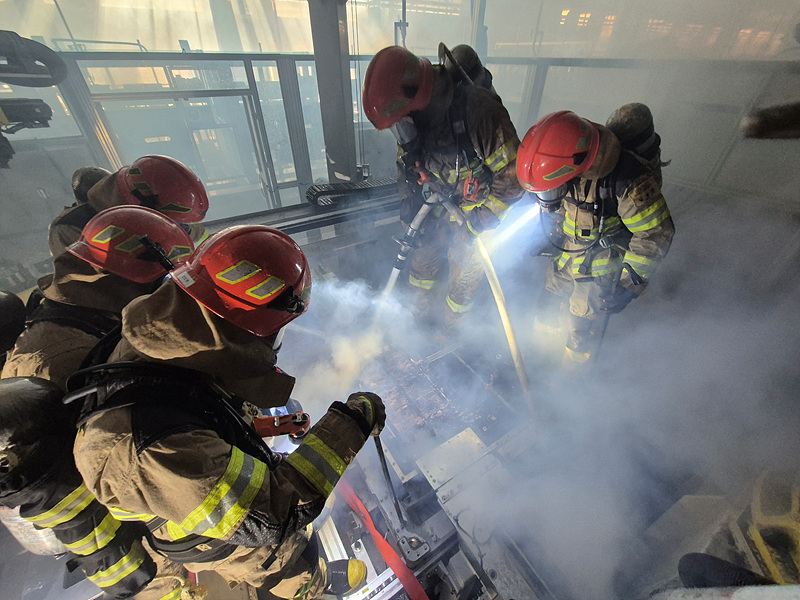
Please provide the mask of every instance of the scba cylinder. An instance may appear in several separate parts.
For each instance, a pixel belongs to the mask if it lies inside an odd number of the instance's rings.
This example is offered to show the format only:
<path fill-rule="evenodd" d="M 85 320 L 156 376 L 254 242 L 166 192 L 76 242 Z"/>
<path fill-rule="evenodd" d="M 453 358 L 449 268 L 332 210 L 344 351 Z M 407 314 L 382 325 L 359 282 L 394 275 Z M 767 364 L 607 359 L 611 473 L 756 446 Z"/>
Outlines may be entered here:
<path fill-rule="evenodd" d="M 39 555 L 58 555 L 67 552 L 66 548 L 55 536 L 52 530 L 46 529 L 39 529 L 19 515 L 19 507 L 12 508 L 0 507 L 0 520 L 14 537 L 27 551 Z"/>

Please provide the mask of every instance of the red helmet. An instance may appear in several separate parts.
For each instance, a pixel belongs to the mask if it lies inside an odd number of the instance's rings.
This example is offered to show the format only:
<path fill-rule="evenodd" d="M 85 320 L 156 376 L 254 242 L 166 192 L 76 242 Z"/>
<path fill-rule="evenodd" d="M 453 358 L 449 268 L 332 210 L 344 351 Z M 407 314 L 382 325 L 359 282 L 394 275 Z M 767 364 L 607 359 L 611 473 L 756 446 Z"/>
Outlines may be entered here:
<path fill-rule="evenodd" d="M 594 124 L 570 111 L 559 111 L 545 116 L 532 126 L 520 144 L 517 155 L 517 176 L 522 187 L 533 192 L 541 192 L 554 189 L 587 171 L 595 160 L 599 145 L 599 131 Z"/>
<path fill-rule="evenodd" d="M 227 321 L 259 337 L 265 337 L 274 333 L 306 310 L 310 299 L 311 277 L 307 259 L 297 244 L 287 235 L 275 229 L 260 225 L 248 225 L 228 228 L 208 238 L 187 263 L 172 274 L 177 284 L 202 305 Z"/>
<path fill-rule="evenodd" d="M 418 57 L 400 46 L 392 46 L 383 49 L 375 55 L 369 65 L 365 76 L 363 88 L 363 105 L 366 116 L 378 130 L 389 128 L 403 117 L 414 111 L 426 108 L 430 102 L 433 88 L 433 68 L 429 60 Z"/>
<path fill-rule="evenodd" d="M 68 247 L 67 251 L 97 267 L 124 278 L 139 283 L 147 283 L 155 281 L 186 261 L 194 250 L 192 240 L 179 224 L 157 211 L 139 206 L 122 205 L 106 209 L 94 216 L 83 229 L 79 240 Z"/>
<path fill-rule="evenodd" d="M 142 205 L 159 211 L 174 220 L 186 223 L 194 223 L 203 220 L 208 209 L 208 199 L 205 188 L 199 178 L 187 167 L 180 162 L 170 157 L 155 155 L 148 155 L 135 160 L 131 165 L 124 167 L 117 172 L 115 181 L 118 190 L 128 204 Z"/>

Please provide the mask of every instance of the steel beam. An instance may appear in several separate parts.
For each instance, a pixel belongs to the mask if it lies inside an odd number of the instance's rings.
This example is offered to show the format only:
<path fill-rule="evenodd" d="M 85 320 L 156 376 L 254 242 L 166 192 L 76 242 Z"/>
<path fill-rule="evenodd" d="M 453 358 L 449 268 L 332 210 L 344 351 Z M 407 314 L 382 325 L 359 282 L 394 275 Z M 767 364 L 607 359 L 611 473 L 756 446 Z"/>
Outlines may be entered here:
<path fill-rule="evenodd" d="M 329 182 L 342 182 L 357 181 L 355 133 L 353 122 L 353 102 L 350 75 L 350 58 L 347 29 L 346 0 L 308 0 L 309 7 L 324 137 L 329 178 Z"/>

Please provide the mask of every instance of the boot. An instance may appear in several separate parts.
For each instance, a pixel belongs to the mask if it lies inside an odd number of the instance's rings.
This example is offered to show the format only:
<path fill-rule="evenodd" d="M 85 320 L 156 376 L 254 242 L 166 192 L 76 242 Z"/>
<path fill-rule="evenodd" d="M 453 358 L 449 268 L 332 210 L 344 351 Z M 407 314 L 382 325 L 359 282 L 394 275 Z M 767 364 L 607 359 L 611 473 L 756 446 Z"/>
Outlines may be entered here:
<path fill-rule="evenodd" d="M 344 596 L 352 593 L 365 584 L 366 580 L 367 570 L 365 562 L 355 559 L 345 559 L 341 560 L 333 561 L 327 563 L 327 574 L 328 584 L 325 590 L 325 594 L 332 594 L 338 596 Z"/>

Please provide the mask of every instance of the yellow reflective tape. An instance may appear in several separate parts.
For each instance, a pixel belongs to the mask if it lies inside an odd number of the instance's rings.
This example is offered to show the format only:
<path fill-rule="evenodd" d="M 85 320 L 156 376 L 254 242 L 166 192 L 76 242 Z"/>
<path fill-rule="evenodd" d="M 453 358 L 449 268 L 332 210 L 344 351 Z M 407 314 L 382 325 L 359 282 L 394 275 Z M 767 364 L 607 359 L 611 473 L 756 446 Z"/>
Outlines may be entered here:
<path fill-rule="evenodd" d="M 236 284 L 257 274 L 262 269 L 257 265 L 247 260 L 243 260 L 238 263 L 216 274 L 216 278 L 232 285 Z"/>
<path fill-rule="evenodd" d="M 218 483 L 209 493 L 201 504 L 179 525 L 185 532 L 217 538 L 223 538 L 235 527 L 248 510 L 263 482 L 266 469 L 265 464 L 234 446 L 231 452 L 231 457 L 228 467 Z"/>
<path fill-rule="evenodd" d="M 449 294 L 446 299 L 446 304 L 454 313 L 461 314 L 468 312 L 472 309 L 474 303 L 471 303 L 464 305 L 457 303 L 450 298 Z"/>
<path fill-rule="evenodd" d="M 764 541 L 758 528 L 753 524 L 751 524 L 748 531 L 757 549 L 759 554 L 764 561 L 770 574 L 774 581 L 780 585 L 785 585 L 788 583 L 784 577 L 781 569 L 778 567 L 773 559 L 769 549 Z"/>
<path fill-rule="evenodd" d="M 236 447 L 232 446 L 231 457 L 225 472 L 215 486 L 209 493 L 200 505 L 196 508 L 181 522 L 180 527 L 186 531 L 192 531 L 202 521 L 208 516 L 208 508 L 214 508 L 210 505 L 216 506 L 219 502 L 230 490 L 232 485 L 238 478 L 244 463 L 244 453 Z"/>
<path fill-rule="evenodd" d="M 99 571 L 92 575 L 86 577 L 100 587 L 104 588 L 109 587 L 114 585 L 139 568 L 144 561 L 145 557 L 145 551 L 139 542 L 135 541 L 132 545 L 131 551 L 113 565 L 107 569 Z"/>
<path fill-rule="evenodd" d="M 426 290 L 430 290 L 435 284 L 437 280 L 425 280 L 417 278 L 412 275 L 409 275 L 409 284 L 415 287 Z"/>
<path fill-rule="evenodd" d="M 485 163 L 492 172 L 497 172 L 509 164 L 509 163 L 517 158 L 517 148 L 519 145 L 519 140 L 515 138 L 499 148 L 486 159 Z"/>
<path fill-rule="evenodd" d="M 499 218 L 508 210 L 509 206 L 505 203 L 495 196 L 490 194 L 487 198 L 485 205 L 491 210 L 493 214 Z"/>
<path fill-rule="evenodd" d="M 466 222 L 466 225 L 471 234 L 475 236 L 479 236 L 481 234 L 474 229 L 468 219 Z"/>
<path fill-rule="evenodd" d="M 564 361 L 568 361 L 574 364 L 579 365 L 587 363 L 591 357 L 591 353 L 578 352 L 569 348 L 565 348 L 564 354 L 562 360 Z"/>
<path fill-rule="evenodd" d="M 555 171 L 543 176 L 544 181 L 550 181 L 570 174 L 576 171 L 577 169 L 568 165 L 564 165 Z"/>
<path fill-rule="evenodd" d="M 261 300 L 274 295 L 281 291 L 285 286 L 285 282 L 279 278 L 271 275 L 267 279 L 255 286 L 247 290 L 246 289 L 246 294 Z"/>
<path fill-rule="evenodd" d="M 655 203 L 644 210 L 628 219 L 623 219 L 625 226 L 632 232 L 636 232 L 645 231 L 654 228 L 668 218 L 670 214 L 665 201 L 662 197 Z"/>
<path fill-rule="evenodd" d="M 179 587 L 165 595 L 159 598 L 158 600 L 179 600 L 181 596 L 182 591 L 180 587 Z"/>
<path fill-rule="evenodd" d="M 318 491 L 327 497 L 333 490 L 333 486 L 318 469 L 296 451 L 286 458 L 285 462 L 293 467 L 310 481 Z"/>
<path fill-rule="evenodd" d="M 315 435 L 309 434 L 304 439 L 302 444 L 313 449 L 334 469 L 336 473 L 340 476 L 344 473 L 348 464 L 321 439 Z"/>
<path fill-rule="evenodd" d="M 48 511 L 25 519 L 42 527 L 50 528 L 68 521 L 80 512 L 94 500 L 94 496 L 88 491 L 83 483 L 64 498 Z"/>
<path fill-rule="evenodd" d="M 659 264 L 659 262 L 633 253 L 629 251 L 625 253 L 624 262 L 634 263 L 642 266 L 656 268 Z"/>
<path fill-rule="evenodd" d="M 238 525 L 249 509 L 258 492 L 262 487 L 267 469 L 266 464 L 254 458 L 255 466 L 254 471 L 244 492 L 238 496 L 236 503 L 227 511 L 217 526 L 211 529 L 204 531 L 203 534 L 212 538 L 221 539 L 225 537 Z"/>
<path fill-rule="evenodd" d="M 132 235 L 127 239 L 119 244 L 115 246 L 115 250 L 117 250 L 122 252 L 131 253 L 143 247 L 140 236 L 136 235 Z"/>
<path fill-rule="evenodd" d="M 312 588 L 316 583 L 321 574 L 318 568 L 314 568 L 311 578 L 307 583 L 300 587 L 299 591 L 292 598 L 301 598 L 305 596 Z"/>
<path fill-rule="evenodd" d="M 103 519 L 98 526 L 91 531 L 88 535 L 74 542 L 63 544 L 74 553 L 80 555 L 86 555 L 91 554 L 107 546 L 114 538 L 116 532 L 122 523 L 109 513 Z"/>
<path fill-rule="evenodd" d="M 167 521 L 166 525 L 168 534 L 174 542 L 185 538 L 190 534 L 183 530 L 178 524 L 171 521 Z"/>
<path fill-rule="evenodd" d="M 113 225 L 108 226 L 94 236 L 91 241 L 100 244 L 104 244 L 109 242 L 113 239 L 125 233 L 126 229 Z"/>
<path fill-rule="evenodd" d="M 192 211 L 192 207 L 170 202 L 158 208 L 159 212 L 165 213 L 169 212 L 174 213 L 188 213 Z"/>
<path fill-rule="evenodd" d="M 120 508 L 109 508 L 109 512 L 116 518 L 123 521 L 129 521 L 133 520 L 144 521 L 148 521 L 156 517 L 156 515 L 141 513 L 133 513 Z"/>
<path fill-rule="evenodd" d="M 169 253 L 167 257 L 171 260 L 185 256 L 186 256 L 192 253 L 192 248 L 188 246 L 175 245 Z M 209 236 L 207 232 L 205 232 L 205 237 Z"/>

